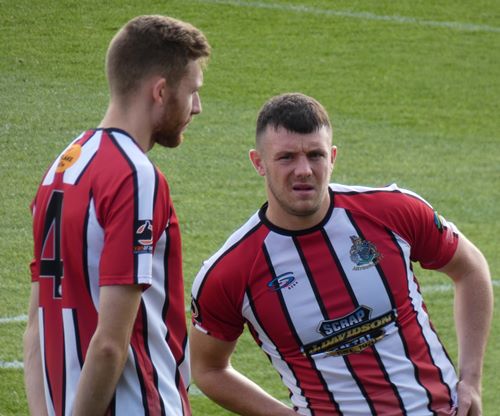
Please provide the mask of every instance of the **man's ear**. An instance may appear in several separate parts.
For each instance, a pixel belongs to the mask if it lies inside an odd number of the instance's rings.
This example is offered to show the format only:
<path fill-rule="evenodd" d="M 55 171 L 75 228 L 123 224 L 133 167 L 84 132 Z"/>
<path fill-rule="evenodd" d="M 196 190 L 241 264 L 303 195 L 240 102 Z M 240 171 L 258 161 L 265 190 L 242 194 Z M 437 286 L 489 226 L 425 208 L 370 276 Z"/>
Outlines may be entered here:
<path fill-rule="evenodd" d="M 336 146 L 332 146 L 331 151 L 331 162 L 334 167 L 335 163 L 337 156 L 337 148 Z"/>
<path fill-rule="evenodd" d="M 163 105 L 166 103 L 167 90 L 168 88 L 167 83 L 165 78 L 161 77 L 159 77 L 152 82 L 152 91 L 153 101 L 156 103 Z"/>
<path fill-rule="evenodd" d="M 265 176 L 265 168 L 263 163 L 262 158 L 258 150 L 252 148 L 249 152 L 249 157 L 255 169 L 260 176 Z"/>

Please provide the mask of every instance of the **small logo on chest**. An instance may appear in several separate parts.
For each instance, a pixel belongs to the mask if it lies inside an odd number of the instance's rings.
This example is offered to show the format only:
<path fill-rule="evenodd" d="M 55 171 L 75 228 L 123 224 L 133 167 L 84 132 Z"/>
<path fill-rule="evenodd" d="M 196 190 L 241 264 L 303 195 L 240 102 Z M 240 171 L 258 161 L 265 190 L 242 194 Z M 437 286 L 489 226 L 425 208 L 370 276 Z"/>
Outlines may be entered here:
<path fill-rule="evenodd" d="M 374 266 L 379 263 L 382 257 L 374 244 L 357 236 L 349 236 L 353 244 L 350 249 L 350 259 L 355 265 L 352 270 L 363 270 Z"/>
<path fill-rule="evenodd" d="M 296 286 L 298 283 L 293 273 L 294 272 L 285 272 L 271 280 L 271 281 L 267 283 L 268 288 L 272 291 L 277 291 L 285 288 L 289 290 Z"/>

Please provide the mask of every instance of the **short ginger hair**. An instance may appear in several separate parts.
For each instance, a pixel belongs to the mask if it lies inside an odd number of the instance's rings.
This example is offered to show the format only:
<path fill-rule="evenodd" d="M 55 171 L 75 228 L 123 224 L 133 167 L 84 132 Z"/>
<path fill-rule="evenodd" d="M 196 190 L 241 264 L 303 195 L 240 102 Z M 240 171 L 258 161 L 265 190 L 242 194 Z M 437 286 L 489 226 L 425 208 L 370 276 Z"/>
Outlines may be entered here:
<path fill-rule="evenodd" d="M 106 73 L 111 95 L 126 96 L 134 92 L 142 81 L 149 76 L 157 74 L 165 77 L 170 85 L 175 85 L 183 76 L 189 61 L 201 59 L 203 64 L 207 61 L 210 55 L 211 48 L 204 34 L 198 29 L 189 23 L 166 16 L 154 15 L 146 15 L 136 17 L 123 26 L 110 42 L 106 57 Z"/>

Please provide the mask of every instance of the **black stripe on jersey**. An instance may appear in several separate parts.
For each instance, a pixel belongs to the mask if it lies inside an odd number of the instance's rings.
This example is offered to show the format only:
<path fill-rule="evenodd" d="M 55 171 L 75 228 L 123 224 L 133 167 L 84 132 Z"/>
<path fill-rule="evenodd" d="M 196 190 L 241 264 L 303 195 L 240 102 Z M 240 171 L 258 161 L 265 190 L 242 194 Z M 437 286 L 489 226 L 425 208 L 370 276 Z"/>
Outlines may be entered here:
<path fill-rule="evenodd" d="M 136 370 L 137 375 L 139 380 L 139 383 L 141 390 L 142 401 L 144 409 L 144 414 L 145 416 L 149 416 L 149 410 L 146 391 L 145 387 L 144 380 L 138 359 L 138 355 L 133 345 L 131 344 L 130 344 L 134 359 Z"/>
<path fill-rule="evenodd" d="M 116 390 L 110 402 L 109 408 L 110 416 L 116 416 Z"/>
<path fill-rule="evenodd" d="M 421 380 L 418 368 L 410 358 L 410 356 L 408 348 L 408 344 L 406 338 L 402 336 L 400 331 L 400 338 L 407 358 L 414 368 L 414 373 L 415 379 L 421 387 L 425 390 L 428 399 L 428 403 L 427 405 L 428 409 L 432 414 L 431 405 L 431 394 L 429 390 L 424 386 Z M 393 233 L 390 229 L 386 228 L 387 232 L 390 236 L 400 254 L 401 260 L 404 264 L 403 266 L 405 270 L 408 270 L 405 258 L 399 243 Z M 410 298 L 410 300 L 410 303 L 413 307 L 413 303 Z M 408 299 L 410 297 L 409 291 L 408 293 Z M 416 313 L 415 309 L 413 308 L 414 313 Z M 421 329 L 420 324 L 416 321 Z M 397 326 L 399 331 L 399 325 Z"/>
<path fill-rule="evenodd" d="M 138 198 L 138 182 L 137 171 L 135 166 L 121 146 L 113 135 L 112 132 L 105 130 L 108 134 L 109 139 L 112 141 L 116 148 L 122 155 L 124 159 L 130 167 L 132 174 L 133 179 L 134 197 L 134 218 L 132 222 L 132 236 L 135 236 L 136 230 L 136 224 L 138 217 L 138 207 L 139 203 Z M 134 277 L 133 275 L 134 284 L 138 284 L 138 254 L 134 254 Z M 131 137 L 131 141 L 135 143 L 135 142 Z M 126 132 L 125 134 L 130 137 Z"/>
<path fill-rule="evenodd" d="M 342 357 L 346 366 L 361 392 L 367 404 L 370 409 L 372 415 L 376 415 L 377 414 L 372 400 L 370 398 L 365 388 L 361 382 L 358 376 L 353 368 L 347 355 L 346 355 Z"/>
<path fill-rule="evenodd" d="M 45 379 L 47 383 L 47 388 L 49 392 L 51 403 L 52 401 L 52 406 L 55 407 L 53 391 L 49 375 L 47 361 L 47 352 L 45 348 L 44 351 L 44 363 Z M 42 306 L 41 312 L 42 316 L 42 320 L 44 327 L 43 336 L 45 340 L 46 335 L 45 326 L 46 326 L 45 317 L 45 312 L 43 307 Z M 46 343 L 44 339 L 44 341 L 44 346 Z"/>
<path fill-rule="evenodd" d="M 383 271 L 379 264 L 374 264 L 375 267 L 383 284 L 391 304 L 391 308 L 394 309 L 396 308 L 396 304 L 391 290 L 387 282 L 387 279 L 383 272 Z M 366 239 L 362 232 L 360 228 L 354 219 L 352 213 L 347 209 L 345 209 L 346 216 L 347 216 L 351 223 L 351 224 L 358 234 L 363 240 L 367 240 Z"/>
<path fill-rule="evenodd" d="M 423 329 L 418 319 L 415 320 L 419 328 L 422 335 L 421 336 L 427 348 L 427 352 L 433 365 L 437 370 L 440 378 L 440 382 L 445 386 L 447 391 L 450 398 L 449 403 L 451 408 L 453 406 L 453 402 L 450 387 L 444 380 L 441 368 L 438 366 L 436 364 L 431 353 L 431 349 L 426 337 L 423 334 Z M 400 253 L 406 268 L 406 264 L 402 250 L 400 246 L 397 242 L 391 230 L 387 229 L 388 234 L 389 233 Z M 448 360 L 452 363 L 452 362 L 447 352 L 431 324 L 428 328 L 434 332 L 442 347 Z M 423 386 L 426 391 L 427 395 L 429 399 L 428 407 L 430 411 L 432 394 Z M 406 354 L 410 361 L 409 355 L 407 349 L 406 342 L 400 333 L 400 338 L 404 341 L 403 344 L 404 345 Z M 417 314 L 417 312 L 414 307 L 414 303 L 410 300 L 414 313 Z M 419 377 L 417 377 L 418 382 L 422 385 Z M 420 288 L 419 291 L 420 294 Z M 417 368 L 416 371 L 417 374 Z"/>
<path fill-rule="evenodd" d="M 258 311 L 255 307 L 251 294 L 248 287 L 245 291 L 248 299 L 251 310 L 260 327 L 266 336 L 271 340 L 273 339 L 266 330 L 259 317 Z M 288 363 L 284 358 L 281 352 L 273 340 L 273 345 L 274 345 L 282 361 L 285 363 L 292 374 L 296 383 L 296 385 L 300 390 L 302 396 L 305 397 L 304 391 L 302 389 L 300 380 L 297 376 L 293 368 Z M 255 337 L 258 341 L 260 347 L 262 344 L 258 335 L 258 333 L 251 323 L 247 321 L 247 324 L 250 331 Z M 267 352 L 262 349 L 265 354 L 272 365 L 271 357 Z M 271 270 L 274 279 L 275 274 L 273 270 Z M 290 398 L 292 394 L 290 390 Z M 306 400 L 309 404 L 307 397 Z M 281 373 L 280 376 L 282 378 Z"/>
<path fill-rule="evenodd" d="M 162 309 L 162 318 L 165 323 L 168 309 L 170 305 L 169 293 L 169 263 L 171 244 L 170 231 L 169 233 L 170 227 L 168 227 L 162 232 L 165 233 L 165 248 L 163 260 L 164 276 L 164 290 L 165 296 L 164 303 Z M 167 333 L 165 339 L 168 343 L 170 336 L 170 331 L 167 327 Z M 170 217 L 167 222 L 170 223 Z"/>
<path fill-rule="evenodd" d="M 354 309 L 360 306 L 347 277 L 341 263 L 329 238 L 325 229 L 323 228 L 321 231 L 323 238 L 332 257 L 336 265 L 338 271 L 341 276 L 344 283 L 346 289 L 350 296 L 352 303 L 353 301 Z"/>
<path fill-rule="evenodd" d="M 65 414 L 66 394 L 67 376 L 66 367 L 67 363 L 64 345 L 65 345 L 65 337 L 64 330 L 62 334 L 63 352 L 63 361 L 62 382 L 62 386 L 61 407 L 61 411 L 63 415 Z"/>
<path fill-rule="evenodd" d="M 79 175 L 75 181 L 74 185 L 76 186 L 88 168 L 91 164 L 93 159 L 94 159 L 98 152 L 96 151 L 89 160 L 85 166 L 82 170 Z M 84 147 L 96 133 L 96 131 L 94 131 L 93 134 L 89 135 L 89 137 L 82 141 L 81 146 Z"/>
<path fill-rule="evenodd" d="M 313 276 L 303 252 L 298 241 L 296 237 L 292 237 L 292 240 L 301 260 L 301 263 L 305 271 L 317 303 L 321 311 L 324 320 L 328 320 L 330 318 L 323 302 L 322 298 L 320 294 Z"/>
<path fill-rule="evenodd" d="M 253 227 L 245 234 L 240 238 L 231 246 L 215 260 L 213 264 L 209 267 L 205 274 L 201 283 L 198 290 L 197 297 L 200 298 L 203 287 L 210 273 L 215 266 L 229 253 L 235 249 L 244 241 L 261 227 L 263 226 L 262 222 L 259 222 Z"/>
<path fill-rule="evenodd" d="M 79 360 L 80 370 L 83 366 L 84 362 L 83 355 L 81 349 L 81 342 L 80 338 L 78 320 L 77 313 L 76 309 L 72 309 L 72 314 L 74 331 L 75 335 L 76 346 L 78 359 Z"/>
<path fill-rule="evenodd" d="M 83 224 L 82 237 L 82 259 L 83 271 L 85 282 L 86 287 L 87 289 L 88 295 L 92 300 L 92 295 L 90 285 L 90 280 L 88 266 L 88 246 L 87 233 L 90 214 L 90 209 L 92 201 L 93 195 L 92 191 L 90 191 L 89 196 L 89 202 L 86 209 L 86 212 Z"/>
<path fill-rule="evenodd" d="M 183 349 L 182 360 L 176 362 L 175 377 L 175 384 L 179 393 L 179 398 L 181 403 L 182 415 L 185 415 L 184 402 L 182 394 L 180 391 L 180 385 L 181 375 L 179 369 L 180 363 L 185 360 L 184 359 L 184 351 L 186 351 L 186 347 L 188 340 L 187 333 L 182 343 Z M 188 391 L 189 386 L 185 386 L 185 387 Z"/>
<path fill-rule="evenodd" d="M 163 398 L 160 393 L 158 383 L 158 374 L 152 360 L 149 346 L 148 337 L 148 333 L 147 310 L 144 302 L 141 298 L 140 309 L 141 307 L 142 325 L 143 330 L 142 335 L 145 352 L 152 370 L 153 374 L 153 378 L 155 389 L 158 395 L 161 411 L 161 415 L 165 416 L 165 407 L 164 403 Z"/>
<path fill-rule="evenodd" d="M 386 193 L 398 193 L 415 199 L 423 203 L 428 206 L 431 205 L 421 197 L 419 195 L 407 192 L 401 189 L 370 189 L 368 190 L 339 191 L 337 190 L 333 191 L 334 194 L 345 195 L 361 195 L 365 194 Z"/>
<path fill-rule="evenodd" d="M 354 293 L 347 277 L 340 261 L 333 247 L 325 229 L 323 228 L 321 231 L 322 236 L 333 259 L 336 265 L 338 271 L 341 276 L 344 283 L 346 289 L 349 294 L 355 308 L 360 306 L 358 301 Z M 373 415 L 375 412 L 374 406 L 362 384 L 358 376 L 354 371 L 348 359 L 348 355 L 343 357 L 347 369 L 348 369 L 352 377 L 355 381 L 363 396 Z M 329 315 L 326 319 L 330 319 Z"/>
<path fill-rule="evenodd" d="M 301 347 L 304 346 L 302 342 L 296 331 L 295 327 L 289 313 L 281 291 L 278 291 L 277 293 L 281 308 L 297 345 Z M 328 386 L 321 373 L 317 368 L 314 358 L 308 355 L 306 357 L 309 362 L 316 372 L 318 379 L 320 380 L 324 390 L 330 399 L 335 409 L 340 416 L 343 415 L 334 397 L 332 392 L 329 391 Z M 270 272 L 274 280 L 277 277 L 272 261 L 264 243 L 262 249 L 267 264 Z M 306 396 L 303 396 L 308 404 L 308 408 L 314 416 L 314 412 L 310 406 L 310 402 Z M 277 345 L 276 344 L 273 340 L 273 344 Z"/>
<path fill-rule="evenodd" d="M 303 345 L 296 331 L 285 304 L 282 294 L 279 291 L 278 296 L 284 315 L 294 337 L 295 341 L 298 346 Z M 277 277 L 268 250 L 263 242 L 262 247 L 263 253 L 270 272 L 273 279 Z M 307 396 L 303 395 L 307 403 L 308 408 L 310 408 L 310 402 Z M 261 321 L 255 313 L 256 311 L 252 304 L 252 309 L 260 324 Z M 298 377 L 296 379 L 298 387 L 302 390 Z M 328 387 L 327 386 L 323 379 L 321 378 L 324 388 Z M 277 345 L 276 342 L 272 341 L 274 345 Z M 291 372 L 295 375 L 294 371 Z M 314 364 L 311 363 L 314 367 L 315 368 Z M 311 361 L 309 357 L 307 358 Z M 318 374 L 320 377 L 322 375 Z M 248 298 L 251 299 L 251 297 Z"/>
<path fill-rule="evenodd" d="M 381 360 L 376 350 L 375 345 L 368 348 L 370 348 L 374 353 L 377 358 L 377 361 L 380 369 L 384 375 L 384 377 L 389 383 L 394 393 L 398 400 L 399 404 L 401 410 L 403 415 L 407 414 L 403 401 L 396 386 L 394 384 L 390 379 L 387 373 L 386 369 Z M 383 284 L 391 304 L 391 308 L 394 310 L 396 308 L 396 304 L 393 295 L 387 282 L 387 278 L 384 273 L 379 263 L 374 265 Z M 364 240 L 366 239 L 362 232 L 360 228 L 354 219 L 350 211 L 346 209 L 345 211 L 346 215 L 354 228 L 360 237 Z M 400 339 L 403 339 L 400 326 L 396 319 L 395 324 L 397 326 Z"/>

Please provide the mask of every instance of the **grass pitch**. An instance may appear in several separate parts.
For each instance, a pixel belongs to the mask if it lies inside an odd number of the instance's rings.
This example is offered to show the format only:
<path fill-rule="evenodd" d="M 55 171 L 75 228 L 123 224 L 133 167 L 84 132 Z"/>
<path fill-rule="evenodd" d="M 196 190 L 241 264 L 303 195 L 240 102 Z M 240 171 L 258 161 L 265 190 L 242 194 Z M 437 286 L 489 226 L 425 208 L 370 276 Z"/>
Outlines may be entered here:
<path fill-rule="evenodd" d="M 495 297 L 499 299 L 500 171 L 500 140 L 498 118 L 500 106 L 500 4 L 493 0 L 397 1 L 291 1 L 191 0 L 110 2 L 61 0 L 57 1 L 0 0 L 0 149 L 1 153 L 0 246 L 0 415 L 27 414 L 21 369 L 23 321 L 9 319 L 26 314 L 29 289 L 28 263 L 32 252 L 29 205 L 44 170 L 69 140 L 83 130 L 99 124 L 108 100 L 102 61 L 110 38 L 121 25 L 137 14 L 163 13 L 191 22 L 205 31 L 214 49 L 202 92 L 203 112 L 190 126 L 184 144 L 176 150 L 153 149 L 151 156 L 169 180 L 183 232 L 186 300 L 191 282 L 200 265 L 265 199 L 263 185 L 247 159 L 247 150 L 252 147 L 255 118 L 260 107 L 270 96 L 287 91 L 300 91 L 318 98 L 329 111 L 334 125 L 334 141 L 340 152 L 332 180 L 345 183 L 377 186 L 395 182 L 422 195 L 476 243 L 488 258 L 495 284 Z M 453 290 L 445 276 L 417 269 L 432 319 L 453 359 L 457 356 L 452 309 Z M 284 401 L 289 397 L 263 354 L 245 334 L 234 356 L 234 365 Z M 500 359 L 500 319 L 496 311 L 486 359 L 483 387 L 484 414 L 494 416 L 500 405 L 498 372 Z M 194 415 L 220 415 L 227 414 L 193 389 L 191 395 Z"/>

